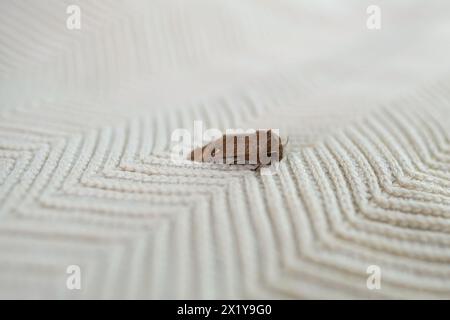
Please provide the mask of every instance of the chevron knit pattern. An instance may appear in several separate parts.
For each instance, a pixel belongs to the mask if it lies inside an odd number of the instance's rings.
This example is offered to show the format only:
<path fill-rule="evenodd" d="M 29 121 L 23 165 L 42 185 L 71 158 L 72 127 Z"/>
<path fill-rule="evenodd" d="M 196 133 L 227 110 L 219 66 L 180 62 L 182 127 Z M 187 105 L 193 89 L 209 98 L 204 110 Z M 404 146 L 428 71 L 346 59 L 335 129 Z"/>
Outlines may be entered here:
<path fill-rule="evenodd" d="M 310 1 L 146 0 L 118 1 L 57 0 L 35 1 L 16 0 L 0 3 L 0 298 L 450 298 L 450 88 L 449 5 L 439 1 L 373 1 L 349 0 L 336 2 Z M 276 128 L 291 141 L 277 176 L 264 176 L 240 166 L 176 164 L 170 161 L 170 137 L 174 128 L 192 129 L 194 120 L 202 120 L 207 128 Z M 376 3 L 382 8 L 382 30 L 366 29 L 366 7 Z M 66 29 L 67 7 L 73 3 L 81 8 L 81 30 Z M 81 290 L 68 290 L 66 268 L 72 264 L 81 267 Z M 381 269 L 381 289 L 367 289 L 368 267 L 374 265 Z"/>

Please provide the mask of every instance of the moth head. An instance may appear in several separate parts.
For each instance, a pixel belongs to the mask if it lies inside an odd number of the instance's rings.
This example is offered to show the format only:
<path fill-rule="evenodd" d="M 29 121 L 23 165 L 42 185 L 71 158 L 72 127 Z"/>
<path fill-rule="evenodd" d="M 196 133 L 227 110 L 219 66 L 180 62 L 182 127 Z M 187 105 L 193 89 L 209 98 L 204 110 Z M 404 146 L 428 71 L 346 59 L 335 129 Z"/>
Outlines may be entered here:
<path fill-rule="evenodd" d="M 207 144 L 203 149 L 203 161 L 205 162 L 218 163 L 222 163 L 224 158 L 224 154 L 222 142 L 222 138 L 221 138 Z"/>

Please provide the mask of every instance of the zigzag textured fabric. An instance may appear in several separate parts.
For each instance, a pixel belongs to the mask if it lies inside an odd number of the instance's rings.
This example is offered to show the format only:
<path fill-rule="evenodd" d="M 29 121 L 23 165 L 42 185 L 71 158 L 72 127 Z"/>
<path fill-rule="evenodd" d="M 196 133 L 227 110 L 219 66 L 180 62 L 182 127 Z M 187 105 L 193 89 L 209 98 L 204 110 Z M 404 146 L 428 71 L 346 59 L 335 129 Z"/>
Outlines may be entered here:
<path fill-rule="evenodd" d="M 444 1 L 330 1 L 192 0 L 74 1 L 81 8 L 81 30 L 68 30 L 66 9 L 73 1 L 20 1 L 1 1 L 0 7 L 0 298 L 450 298 L 450 38 L 449 3 Z M 174 164 L 170 159 L 170 133 L 177 128 L 192 129 L 194 120 L 202 120 L 208 128 L 279 128 L 282 135 L 289 136 L 289 146 L 277 176 L 265 176 L 237 166 Z M 367 8 L 371 3 L 381 6 L 382 29 L 366 29 Z M 66 269 L 75 264 L 81 269 L 81 290 L 68 290 Z M 381 289 L 367 289 L 368 267 L 374 265 L 381 269 Z"/>

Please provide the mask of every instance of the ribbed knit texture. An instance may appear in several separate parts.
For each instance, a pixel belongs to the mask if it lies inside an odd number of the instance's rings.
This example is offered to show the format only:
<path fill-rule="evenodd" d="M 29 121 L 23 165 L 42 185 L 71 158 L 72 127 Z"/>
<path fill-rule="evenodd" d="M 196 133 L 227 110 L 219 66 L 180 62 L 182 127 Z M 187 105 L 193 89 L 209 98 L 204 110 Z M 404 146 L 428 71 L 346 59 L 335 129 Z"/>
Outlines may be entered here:
<path fill-rule="evenodd" d="M 450 22 L 448 18 L 450 7 L 445 1 L 332 1 L 192 0 L 15 1 L 0 2 L 0 298 L 450 298 Z M 170 162 L 170 135 L 175 128 L 192 129 L 194 120 L 203 120 L 206 128 L 277 128 L 290 142 L 278 176 L 264 176 L 241 167 L 177 164 Z M 382 9 L 382 30 L 366 29 L 366 7 L 377 3 Z M 82 291 L 66 289 L 66 267 L 79 264 L 82 272 Z M 66 29 L 66 6 L 75 3 L 81 7 L 81 30 Z M 378 265 L 382 274 L 380 291 L 366 288 L 367 266 Z"/>

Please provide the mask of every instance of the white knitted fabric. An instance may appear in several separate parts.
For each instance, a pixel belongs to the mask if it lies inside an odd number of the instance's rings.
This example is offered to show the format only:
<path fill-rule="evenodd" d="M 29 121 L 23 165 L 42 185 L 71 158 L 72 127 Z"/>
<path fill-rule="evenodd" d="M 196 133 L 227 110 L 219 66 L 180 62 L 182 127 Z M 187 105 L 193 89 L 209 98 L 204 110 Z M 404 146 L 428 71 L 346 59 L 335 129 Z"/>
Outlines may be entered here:
<path fill-rule="evenodd" d="M 0 2 L 0 298 L 450 298 L 450 26 L 448 1 L 393 1 L 193 0 L 71 1 L 67 0 L 17 1 Z M 207 128 L 277 128 L 290 144 L 277 176 L 265 176 L 243 168 L 171 163 L 170 138 L 174 128 L 192 128 L 194 120 L 203 120 Z M 366 7 L 379 4 L 382 14 L 382 30 L 368 30 Z M 76 4 L 81 8 L 81 30 L 66 29 L 67 5 Z M 82 290 L 69 290 L 66 285 L 68 265 L 80 266 Z M 374 265 L 381 269 L 381 289 L 367 289 L 367 268 Z"/>

